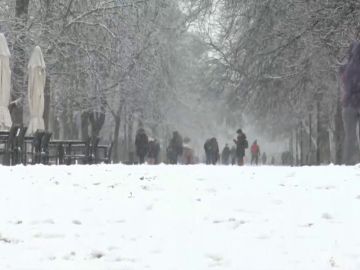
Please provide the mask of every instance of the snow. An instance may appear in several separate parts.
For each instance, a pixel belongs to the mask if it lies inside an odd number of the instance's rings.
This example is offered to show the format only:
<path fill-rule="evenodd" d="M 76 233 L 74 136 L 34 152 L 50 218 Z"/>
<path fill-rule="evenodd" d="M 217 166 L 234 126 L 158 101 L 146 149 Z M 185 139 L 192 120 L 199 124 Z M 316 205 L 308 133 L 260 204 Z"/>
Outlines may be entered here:
<path fill-rule="evenodd" d="M 152 269 L 161 270 L 241 269 L 250 270 L 289 270 L 360 269 L 360 166 L 349 167 L 341 166 L 306 167 L 299 168 L 262 166 L 263 167 L 211 166 L 200 165 L 190 166 L 136 166 L 114 165 L 80 166 L 36 166 L 0 167 L 0 269 L 33 270 L 81 269 L 92 270 Z"/>

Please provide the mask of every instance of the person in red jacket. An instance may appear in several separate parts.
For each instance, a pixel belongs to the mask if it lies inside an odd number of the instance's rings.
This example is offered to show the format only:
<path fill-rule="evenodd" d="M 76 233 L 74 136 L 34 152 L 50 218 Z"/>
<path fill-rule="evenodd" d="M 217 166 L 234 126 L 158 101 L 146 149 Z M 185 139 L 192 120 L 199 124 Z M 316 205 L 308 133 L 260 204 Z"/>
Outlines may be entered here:
<path fill-rule="evenodd" d="M 251 163 L 252 165 L 254 161 L 256 165 L 258 165 L 258 161 L 260 156 L 260 148 L 258 144 L 257 145 L 257 140 L 255 140 L 252 145 L 250 151 L 251 149 Z"/>

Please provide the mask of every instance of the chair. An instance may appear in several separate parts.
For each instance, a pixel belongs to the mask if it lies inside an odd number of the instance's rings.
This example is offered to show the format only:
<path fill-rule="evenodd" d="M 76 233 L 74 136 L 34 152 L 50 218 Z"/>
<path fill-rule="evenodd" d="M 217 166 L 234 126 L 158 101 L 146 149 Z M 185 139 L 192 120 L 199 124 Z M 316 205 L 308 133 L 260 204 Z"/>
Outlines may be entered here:
<path fill-rule="evenodd" d="M 13 164 L 18 164 L 22 163 L 25 164 L 24 158 L 25 160 L 25 156 L 24 154 L 26 150 L 24 140 L 27 129 L 26 125 L 22 127 L 20 127 L 20 128 L 15 139 L 15 144 L 13 156 Z"/>
<path fill-rule="evenodd" d="M 42 139 L 45 134 L 45 131 L 43 130 L 37 130 L 34 134 L 32 142 L 31 153 L 30 153 L 32 158 L 31 160 L 31 164 L 39 164 L 41 161 L 41 147 Z"/>
<path fill-rule="evenodd" d="M 13 125 L 10 129 L 9 134 L 7 140 L 2 144 L 4 144 L 4 148 L 0 149 L 0 155 L 3 156 L 3 165 L 13 165 L 13 157 L 15 145 L 15 139 L 19 130 L 19 126 L 15 125 Z"/>
<path fill-rule="evenodd" d="M 112 160 L 111 161 L 112 157 L 113 142 L 112 142 L 108 145 L 99 145 L 98 148 L 98 154 L 96 159 L 96 163 L 99 163 L 104 162 L 106 164 L 110 164 Z M 101 156 L 100 157 L 99 150 L 103 150 L 103 155 Z"/>
<path fill-rule="evenodd" d="M 66 165 L 70 165 L 73 164 L 73 161 L 76 162 L 80 161 L 82 165 L 83 164 L 89 164 L 91 157 L 90 159 L 91 153 L 91 139 L 89 138 L 80 145 L 73 145 L 69 144 L 65 149 L 65 153 L 63 157 L 64 160 Z"/>
<path fill-rule="evenodd" d="M 90 149 L 89 164 L 95 164 L 97 163 L 98 155 L 98 145 L 100 141 L 100 138 L 98 137 L 94 138 L 92 138 L 91 141 Z"/>
<path fill-rule="evenodd" d="M 43 136 L 41 140 L 40 157 L 41 163 L 46 165 L 49 164 L 49 144 L 52 134 L 53 133 L 49 132 L 45 131 Z"/>

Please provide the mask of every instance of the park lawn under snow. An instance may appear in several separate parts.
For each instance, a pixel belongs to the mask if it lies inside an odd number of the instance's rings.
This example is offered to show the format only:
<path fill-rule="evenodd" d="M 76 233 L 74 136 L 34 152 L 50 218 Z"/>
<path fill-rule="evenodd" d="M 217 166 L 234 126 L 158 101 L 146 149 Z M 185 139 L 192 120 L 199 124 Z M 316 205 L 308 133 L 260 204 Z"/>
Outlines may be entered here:
<path fill-rule="evenodd" d="M 101 165 L 97 166 L 38 166 L 0 167 L 0 269 L 35 270 L 79 270 L 119 270 L 123 269 L 190 270 L 214 269 L 255 270 L 313 270 L 333 269 L 360 270 L 360 166 L 350 167 L 333 166 L 292 168 L 288 167 L 186 166 L 141 166 Z"/>

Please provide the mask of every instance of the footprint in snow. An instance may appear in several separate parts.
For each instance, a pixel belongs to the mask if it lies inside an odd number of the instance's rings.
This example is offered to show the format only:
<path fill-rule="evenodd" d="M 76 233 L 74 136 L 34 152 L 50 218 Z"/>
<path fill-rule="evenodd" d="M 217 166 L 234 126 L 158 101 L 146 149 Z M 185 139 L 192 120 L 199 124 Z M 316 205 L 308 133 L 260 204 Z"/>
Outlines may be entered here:
<path fill-rule="evenodd" d="M 23 221 L 21 220 L 17 220 L 15 221 L 9 221 L 10 224 L 19 225 L 23 224 Z"/>
<path fill-rule="evenodd" d="M 288 178 L 291 178 L 295 176 L 297 174 L 294 172 L 289 173 L 286 177 Z"/>
<path fill-rule="evenodd" d="M 336 187 L 334 186 L 320 186 L 316 187 L 316 189 L 323 190 L 327 190 L 336 189 Z"/>
<path fill-rule="evenodd" d="M 16 244 L 20 242 L 20 241 L 16 239 L 12 239 L 5 237 L 4 238 L 1 234 L 0 236 L 0 242 L 2 242 L 8 244 Z"/>
<path fill-rule="evenodd" d="M 55 223 L 53 219 L 46 219 L 42 221 L 42 223 L 47 224 L 55 224 Z"/>
<path fill-rule="evenodd" d="M 269 239 L 269 236 L 264 234 L 257 236 L 256 238 L 260 240 L 265 240 Z"/>
<path fill-rule="evenodd" d="M 332 268 L 338 268 L 339 267 L 336 262 L 334 258 L 332 257 L 329 259 L 329 263 Z"/>
<path fill-rule="evenodd" d="M 95 259 L 99 259 L 105 256 L 105 254 L 103 252 L 99 251 L 93 251 L 90 256 L 91 256 L 91 258 Z"/>
<path fill-rule="evenodd" d="M 113 221 L 116 223 L 126 223 L 126 220 L 122 219 L 120 220 Z"/>
<path fill-rule="evenodd" d="M 215 224 L 219 224 L 225 222 L 222 220 L 214 220 L 213 223 Z"/>
<path fill-rule="evenodd" d="M 63 260 L 70 260 L 77 255 L 76 254 L 73 250 L 71 253 L 70 251 L 70 253 L 63 256 Z"/>
<path fill-rule="evenodd" d="M 141 187 L 142 189 L 147 191 L 150 190 L 149 186 L 143 185 Z"/>
<path fill-rule="evenodd" d="M 46 220 L 38 221 L 33 221 L 30 223 L 31 225 L 46 224 L 55 224 L 54 220 L 50 219 L 44 219 Z"/>
<path fill-rule="evenodd" d="M 283 201 L 279 200 L 273 200 L 273 204 L 278 205 L 282 205 L 283 203 Z"/>
<path fill-rule="evenodd" d="M 308 223 L 300 226 L 301 227 L 309 228 L 315 225 L 313 224 L 315 223 Z"/>
<path fill-rule="evenodd" d="M 73 220 L 72 223 L 76 225 L 82 225 L 82 223 L 78 220 Z"/>
<path fill-rule="evenodd" d="M 208 254 L 205 256 L 209 259 L 210 259 L 209 267 L 216 267 L 223 266 L 224 264 L 224 258 L 222 256 L 214 254 Z"/>
<path fill-rule="evenodd" d="M 219 255 L 213 254 L 208 254 L 205 256 L 214 262 L 221 262 L 223 259 L 223 257 Z"/>
<path fill-rule="evenodd" d="M 328 213 L 323 213 L 322 216 L 323 219 L 326 219 L 329 220 L 334 218 Z"/>
<path fill-rule="evenodd" d="M 119 257 L 114 260 L 117 262 L 123 262 L 136 263 L 136 259 L 123 257 Z"/>
<path fill-rule="evenodd" d="M 61 234 L 50 234 L 52 233 L 46 234 L 42 233 L 38 233 L 32 236 L 35 238 L 50 239 L 60 239 L 65 238 L 65 235 Z"/>
<path fill-rule="evenodd" d="M 246 224 L 246 221 L 241 220 L 236 222 L 235 223 L 233 226 L 233 228 L 234 230 L 238 228 L 242 225 Z"/>

